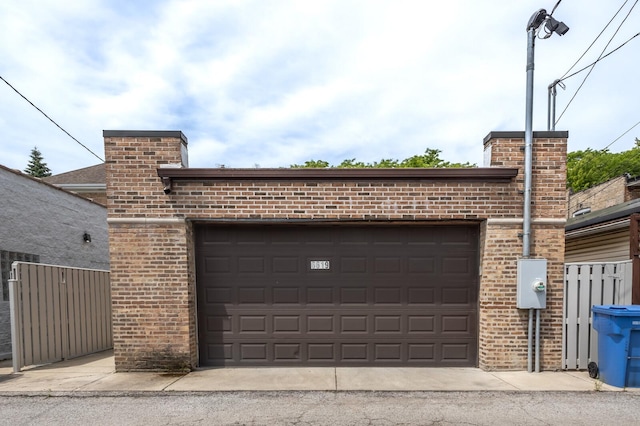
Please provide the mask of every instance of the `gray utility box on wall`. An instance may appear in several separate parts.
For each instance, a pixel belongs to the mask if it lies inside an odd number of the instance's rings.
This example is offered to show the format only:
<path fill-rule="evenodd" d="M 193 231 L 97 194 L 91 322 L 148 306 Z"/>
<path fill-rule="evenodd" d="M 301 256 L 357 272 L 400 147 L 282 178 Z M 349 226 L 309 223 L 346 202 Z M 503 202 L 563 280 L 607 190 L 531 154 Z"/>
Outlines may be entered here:
<path fill-rule="evenodd" d="M 517 308 L 524 309 L 546 309 L 547 268 L 547 259 L 519 259 L 517 266 Z"/>

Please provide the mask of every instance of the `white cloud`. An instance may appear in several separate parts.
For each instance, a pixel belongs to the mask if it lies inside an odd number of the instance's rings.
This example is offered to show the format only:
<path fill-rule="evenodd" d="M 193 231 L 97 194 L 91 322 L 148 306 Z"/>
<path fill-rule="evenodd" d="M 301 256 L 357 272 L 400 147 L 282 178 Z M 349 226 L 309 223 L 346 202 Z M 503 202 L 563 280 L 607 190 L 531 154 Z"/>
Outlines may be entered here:
<path fill-rule="evenodd" d="M 437 3 L 414 0 L 272 1 L 165 1 L 143 2 L 86 0 L 65 4 L 51 0 L 10 0 L 0 3 L 0 26 L 10 42 L 0 45 L 3 64 L 0 74 L 78 139 L 102 155 L 102 129 L 179 129 L 190 139 L 191 166 L 286 166 L 313 158 L 337 162 L 350 157 L 372 162 L 381 158 L 403 158 L 423 152 L 427 147 L 441 149 L 446 160 L 481 163 L 483 137 L 492 130 L 522 130 L 524 126 L 526 23 L 534 10 L 555 5 L 531 0 L 518 2 L 455 0 Z M 557 128 L 570 130 L 570 149 L 602 148 L 639 120 L 636 107 L 639 91 L 636 75 L 640 37 L 598 65 Z M 0 127 L 5 141 L 0 146 L 0 164 L 24 169 L 31 148 L 37 144 L 54 173 L 94 164 L 98 161 L 67 137 L 4 84 L 0 89 Z M 546 129 L 546 86 L 569 68 L 620 6 L 604 2 L 585 7 L 577 2 L 562 2 L 554 16 L 572 27 L 566 36 L 536 41 L 536 80 L 534 129 Z M 639 12 L 634 11 L 610 47 L 615 47 L 637 32 Z M 567 81 L 567 91 L 559 91 L 557 112 L 561 112 L 583 77 L 579 75 Z M 628 149 L 639 130 L 611 147 L 615 150 Z M 582 60 L 581 67 L 596 59 L 598 49 Z M 620 19 L 597 45 L 601 50 Z"/>

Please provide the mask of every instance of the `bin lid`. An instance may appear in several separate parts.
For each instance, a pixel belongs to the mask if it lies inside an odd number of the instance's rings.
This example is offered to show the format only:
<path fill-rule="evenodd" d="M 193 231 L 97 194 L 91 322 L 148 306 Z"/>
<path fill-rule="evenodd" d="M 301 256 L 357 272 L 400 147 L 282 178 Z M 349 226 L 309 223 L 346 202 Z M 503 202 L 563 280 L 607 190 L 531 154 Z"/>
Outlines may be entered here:
<path fill-rule="evenodd" d="M 640 305 L 592 305 L 592 312 L 614 316 L 640 316 Z"/>

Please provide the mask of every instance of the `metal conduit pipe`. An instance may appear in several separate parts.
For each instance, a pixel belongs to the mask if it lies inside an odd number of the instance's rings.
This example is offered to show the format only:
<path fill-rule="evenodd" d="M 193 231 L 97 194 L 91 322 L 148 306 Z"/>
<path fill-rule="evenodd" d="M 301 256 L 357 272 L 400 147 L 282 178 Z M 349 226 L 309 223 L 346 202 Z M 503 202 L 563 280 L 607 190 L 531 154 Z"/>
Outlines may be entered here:
<path fill-rule="evenodd" d="M 525 132 L 524 171 L 524 194 L 523 217 L 523 246 L 522 255 L 525 259 L 530 256 L 531 205 L 532 165 L 532 146 L 533 132 L 532 128 L 533 112 L 534 63 L 534 59 L 535 37 L 536 27 L 530 26 L 528 29 L 526 79 L 526 109 Z M 529 316 L 528 345 L 528 372 L 532 373 L 532 335 L 533 309 L 529 309 Z"/>
<path fill-rule="evenodd" d="M 540 309 L 535 309 L 536 315 L 536 321 L 535 344 L 535 372 L 538 373 L 540 372 L 540 316 Z"/>
<path fill-rule="evenodd" d="M 562 36 L 569 30 L 568 26 L 552 17 L 555 7 L 550 15 L 544 9 L 540 9 L 532 15 L 527 25 L 527 62 L 526 71 L 527 75 L 526 98 L 525 142 L 524 153 L 524 188 L 523 223 L 523 247 L 522 254 L 523 258 L 530 258 L 531 214 L 532 170 L 532 156 L 533 134 L 532 124 L 533 118 L 534 58 L 536 31 L 545 23 L 546 39 L 554 32 Z M 540 352 L 539 348 L 540 342 L 540 309 L 530 309 L 529 314 L 528 359 L 528 371 L 531 372 L 532 334 L 531 325 L 534 310 L 536 311 L 535 349 L 535 364 L 536 372 L 540 372 Z M 548 116 L 548 127 L 555 130 L 555 98 L 556 84 L 563 84 L 558 80 L 548 87 L 550 91 L 548 98 L 549 107 Z"/>

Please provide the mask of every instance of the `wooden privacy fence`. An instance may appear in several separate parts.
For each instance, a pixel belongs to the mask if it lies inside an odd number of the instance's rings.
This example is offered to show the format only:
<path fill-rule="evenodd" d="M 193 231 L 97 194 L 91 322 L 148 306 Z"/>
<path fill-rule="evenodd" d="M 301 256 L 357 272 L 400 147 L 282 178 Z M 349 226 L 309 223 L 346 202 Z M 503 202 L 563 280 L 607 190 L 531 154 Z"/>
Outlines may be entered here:
<path fill-rule="evenodd" d="M 563 369 L 586 369 L 589 362 L 598 362 L 597 345 L 597 334 L 592 327 L 592 314 L 591 309 L 593 305 L 600 305 L 615 304 L 626 305 L 631 304 L 632 274 L 632 264 L 630 260 L 623 262 L 595 263 L 565 263 L 564 310 L 563 339 Z"/>
<path fill-rule="evenodd" d="M 14 262 L 11 269 L 10 290 L 13 366 L 14 372 L 18 372 L 23 366 L 45 364 L 113 348 L 111 309 L 111 291 L 108 271 L 83 269 L 21 262 Z"/>

